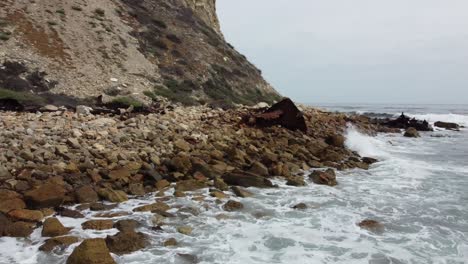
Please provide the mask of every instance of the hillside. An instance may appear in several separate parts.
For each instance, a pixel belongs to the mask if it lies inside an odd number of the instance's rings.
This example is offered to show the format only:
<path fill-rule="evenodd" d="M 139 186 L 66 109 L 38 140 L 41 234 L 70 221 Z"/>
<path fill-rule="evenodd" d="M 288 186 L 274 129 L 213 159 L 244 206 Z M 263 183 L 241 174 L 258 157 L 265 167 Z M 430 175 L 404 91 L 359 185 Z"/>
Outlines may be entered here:
<path fill-rule="evenodd" d="M 271 102 L 280 96 L 261 76 L 261 72 L 227 42 L 222 35 L 216 13 L 215 0 L 102 0 L 98 1 L 84 0 L 59 1 L 5 0 L 0 2 L 0 62 L 4 65 L 0 70 L 0 88 L 22 92 L 32 92 L 39 95 L 50 94 L 60 94 L 62 99 L 93 99 L 100 96 L 108 101 L 130 97 L 146 102 L 159 95 L 186 104 L 194 104 L 214 102 L 252 104 L 262 101 Z"/>

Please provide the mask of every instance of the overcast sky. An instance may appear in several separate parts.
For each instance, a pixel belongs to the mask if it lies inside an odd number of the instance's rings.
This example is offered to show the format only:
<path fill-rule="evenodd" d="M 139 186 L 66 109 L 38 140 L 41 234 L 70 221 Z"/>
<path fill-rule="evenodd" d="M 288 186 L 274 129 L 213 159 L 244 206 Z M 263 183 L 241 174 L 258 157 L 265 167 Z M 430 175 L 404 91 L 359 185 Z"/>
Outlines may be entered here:
<path fill-rule="evenodd" d="M 468 0 L 217 0 L 217 6 L 223 32 L 227 40 L 262 70 L 265 78 L 279 91 L 284 95 L 305 103 L 464 103 L 468 103 Z"/>

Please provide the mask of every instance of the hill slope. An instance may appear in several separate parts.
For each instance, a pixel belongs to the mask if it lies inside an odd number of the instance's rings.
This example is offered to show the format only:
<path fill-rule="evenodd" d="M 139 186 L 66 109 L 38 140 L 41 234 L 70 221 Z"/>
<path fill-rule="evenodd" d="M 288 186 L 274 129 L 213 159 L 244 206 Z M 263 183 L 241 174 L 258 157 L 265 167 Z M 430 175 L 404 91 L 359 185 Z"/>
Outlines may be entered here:
<path fill-rule="evenodd" d="M 173 100 L 190 104 L 217 101 L 251 104 L 261 101 L 273 101 L 280 95 L 262 78 L 259 70 L 227 43 L 222 35 L 216 13 L 215 0 L 72 0 L 68 1 L 54 0 L 43 1 L 21 0 L 3 0 L 0 4 L 0 63 L 21 62 L 21 71 L 1 67 L 0 72 L 0 87 L 21 91 L 32 91 L 39 94 L 48 91 L 78 98 L 92 98 L 104 94 L 115 97 L 129 96 L 148 101 L 150 96 L 161 95 Z"/>

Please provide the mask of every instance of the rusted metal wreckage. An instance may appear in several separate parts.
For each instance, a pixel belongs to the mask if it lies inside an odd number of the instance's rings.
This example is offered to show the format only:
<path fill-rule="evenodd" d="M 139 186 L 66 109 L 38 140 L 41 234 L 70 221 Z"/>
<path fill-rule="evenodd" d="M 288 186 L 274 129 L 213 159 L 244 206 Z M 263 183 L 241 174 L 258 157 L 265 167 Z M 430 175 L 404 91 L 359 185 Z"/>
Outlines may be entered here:
<path fill-rule="evenodd" d="M 277 126 L 281 126 L 290 130 L 299 130 L 305 133 L 307 132 L 307 126 L 303 114 L 292 101 L 291 99 L 285 98 L 268 109 L 261 113 L 252 113 L 248 115 L 243 118 L 244 123 L 250 126 L 254 126 L 262 128 L 266 127 Z"/>

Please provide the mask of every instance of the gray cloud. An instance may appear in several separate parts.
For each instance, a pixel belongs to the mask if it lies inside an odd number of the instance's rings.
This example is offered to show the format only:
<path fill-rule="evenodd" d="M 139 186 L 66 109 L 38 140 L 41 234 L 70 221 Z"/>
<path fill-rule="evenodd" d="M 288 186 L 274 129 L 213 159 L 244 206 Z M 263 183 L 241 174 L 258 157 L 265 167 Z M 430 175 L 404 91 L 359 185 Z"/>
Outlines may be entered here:
<path fill-rule="evenodd" d="M 303 102 L 354 102 L 358 103 L 373 102 L 400 103 L 468 103 L 468 38 L 468 0 L 295 0 L 218 0 L 218 10 L 224 34 L 231 43 L 262 69 L 266 78 L 283 94 Z"/>

